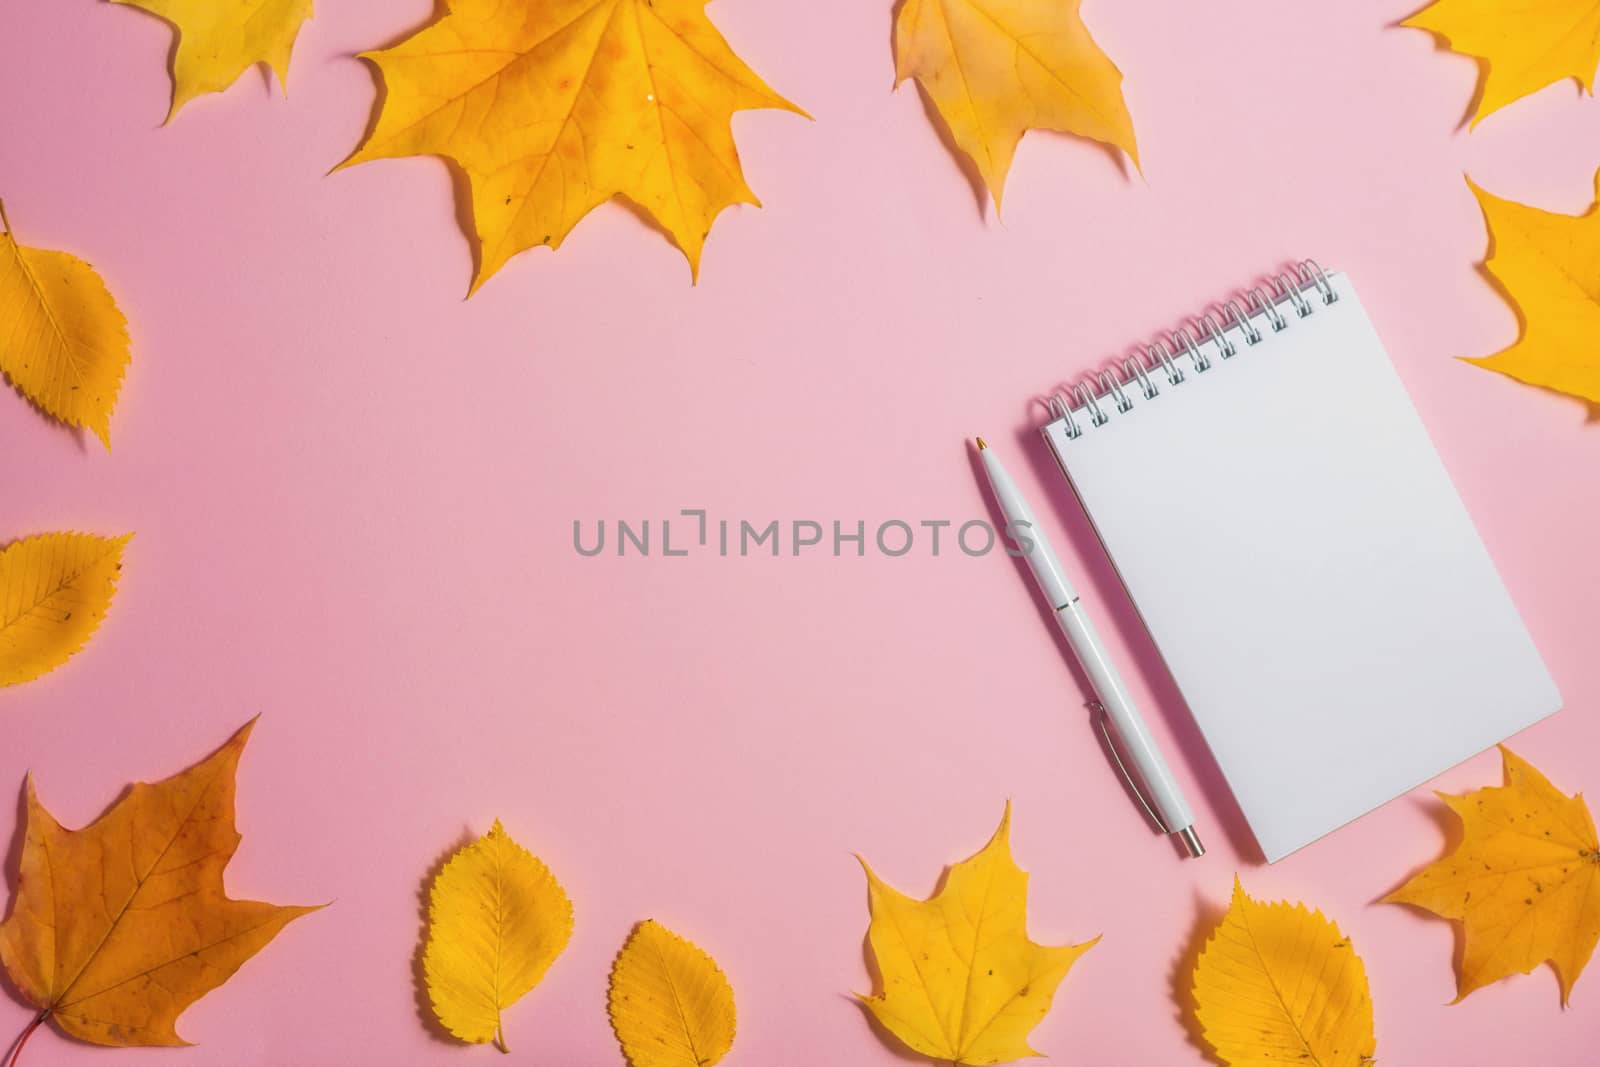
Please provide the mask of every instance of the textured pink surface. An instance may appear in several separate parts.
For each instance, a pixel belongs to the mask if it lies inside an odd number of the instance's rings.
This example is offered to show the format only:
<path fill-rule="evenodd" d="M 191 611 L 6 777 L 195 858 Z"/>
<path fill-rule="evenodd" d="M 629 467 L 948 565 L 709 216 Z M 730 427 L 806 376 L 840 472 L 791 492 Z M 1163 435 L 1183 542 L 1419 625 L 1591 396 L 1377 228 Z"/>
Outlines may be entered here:
<path fill-rule="evenodd" d="M 65 823 L 87 822 L 129 781 L 178 771 L 262 712 L 243 770 L 234 894 L 335 905 L 299 923 L 181 1021 L 200 1050 L 109 1054 L 41 1034 L 25 1063 L 424 1064 L 496 1057 L 439 1040 L 418 1020 L 412 982 L 420 886 L 440 853 L 496 817 L 552 865 L 576 901 L 576 937 L 543 986 L 507 1016 L 511 1046 L 524 1062 L 572 1067 L 621 1063 L 604 1015 L 605 975 L 632 922 L 652 915 L 713 951 L 736 985 L 741 1023 L 730 1065 L 898 1064 L 847 997 L 864 989 L 865 886 L 853 850 L 909 892 L 981 845 L 1012 798 L 1017 856 L 1033 873 L 1032 934 L 1044 942 L 1106 936 L 1070 976 L 1034 1043 L 1063 1063 L 1199 1064 L 1174 997 L 1238 870 L 1251 893 L 1311 901 L 1339 921 L 1368 962 L 1385 1064 L 1593 1063 L 1600 976 L 1586 975 L 1565 1013 L 1547 968 L 1452 1006 L 1451 926 L 1374 900 L 1445 847 L 1441 808 L 1421 790 L 1272 868 L 1262 867 L 1231 802 L 1033 432 L 1029 398 L 1284 261 L 1307 254 L 1352 273 L 1569 706 L 1513 743 L 1564 788 L 1600 791 L 1600 661 L 1595 654 L 1600 437 L 1581 405 L 1457 362 L 1511 342 L 1516 319 L 1478 271 L 1486 234 L 1462 172 L 1499 194 L 1570 212 L 1588 206 L 1600 152 L 1600 106 L 1564 83 L 1461 133 L 1475 68 L 1416 31 L 1386 29 L 1414 3 L 1085 2 L 1086 21 L 1125 73 L 1146 171 L 1130 178 L 1097 147 L 1046 133 L 1023 142 L 1001 222 L 985 216 L 912 90 L 891 93 L 890 2 L 719 0 L 710 11 L 738 50 L 817 121 L 765 111 L 736 120 L 746 172 L 767 208 L 730 210 L 714 228 L 698 288 L 678 253 L 619 205 L 598 210 L 559 253 L 524 254 L 466 303 L 469 263 L 444 167 L 433 160 L 379 163 L 324 177 L 361 136 L 375 92 L 358 53 L 425 21 L 431 0 L 325 0 L 297 47 L 286 101 L 256 72 L 163 128 L 169 28 L 138 11 L 89 0 L 0 0 L 0 193 L 24 242 L 76 251 L 101 269 L 130 319 L 135 355 L 106 454 L 0 394 L 0 540 L 56 528 L 135 532 L 115 609 L 86 653 L 45 680 L 1 692 L 0 788 L 18 793 L 26 770 Z M 713 519 L 963 520 L 988 514 L 963 439 L 987 433 L 1058 532 L 1195 802 L 1212 854 L 1189 864 L 1144 828 L 1091 736 L 1074 683 L 1018 569 L 994 555 L 579 558 L 571 525 L 708 508 Z M 1498 757 L 1484 754 L 1435 783 L 1456 791 L 1499 781 Z M 28 1010 L 0 1000 L 0 1037 L 22 1029 Z"/>

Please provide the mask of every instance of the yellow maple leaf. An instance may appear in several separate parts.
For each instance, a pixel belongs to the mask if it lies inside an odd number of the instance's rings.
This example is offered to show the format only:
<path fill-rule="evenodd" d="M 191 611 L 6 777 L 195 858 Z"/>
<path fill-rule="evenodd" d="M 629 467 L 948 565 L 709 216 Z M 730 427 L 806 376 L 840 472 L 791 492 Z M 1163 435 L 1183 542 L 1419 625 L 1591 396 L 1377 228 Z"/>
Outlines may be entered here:
<path fill-rule="evenodd" d="M 1091 37 L 1079 14 L 1079 0 L 905 0 L 895 23 L 896 85 L 915 77 L 941 114 L 959 148 L 974 161 L 998 208 L 1017 144 L 1027 129 L 1054 129 L 1091 138 L 1121 149 L 1138 165 L 1134 130 L 1121 91 L 1122 74 Z"/>
<path fill-rule="evenodd" d="M 1193 991 L 1205 1039 L 1229 1067 L 1274 1067 L 1288 1062 L 1323 1067 L 1355 1067 L 1373 1062 L 1375 1047 L 1372 1004 L 1363 962 L 1334 923 L 1301 904 L 1259 902 L 1245 894 L 1236 876 L 1230 908 L 1202 951 L 1195 966 Z"/>
<path fill-rule="evenodd" d="M 20 992 L 42 1011 L 36 1023 L 50 1018 L 69 1035 L 103 1045 L 186 1045 L 174 1029 L 177 1018 L 191 1003 L 227 980 L 242 964 L 268 944 L 287 923 L 317 907 L 289 907 L 227 898 L 222 875 L 240 840 L 233 821 L 237 762 L 255 722 L 251 721 L 208 758 L 188 770 L 154 784 L 136 783 L 104 815 L 80 831 L 65 830 L 40 803 L 31 776 L 26 789 L 27 821 L 18 885 L 10 916 L 0 928 L 0 960 Z"/>
<path fill-rule="evenodd" d="M 1462 821 L 1465 837 L 1453 852 L 1418 873 L 1384 900 L 1413 905 L 1464 924 L 1464 939 L 1456 1002 L 1485 985 L 1517 973 L 1527 973 L 1548 959 L 1558 976 L 1563 1005 L 1600 939 L 1600 844 L 1593 819 L 1581 795 L 1565 796 L 1527 762 L 1501 745 L 1506 785 L 1485 788 L 1459 796 L 1437 794 Z"/>
<path fill-rule="evenodd" d="M 110 538 L 78 533 L 51 533 L 19 540 L 0 551 L 0 687 L 25 682 L 49 672 L 79 651 L 98 628 L 111 603 L 121 566 L 123 548 L 132 535 Z"/>
<path fill-rule="evenodd" d="M 518 252 L 541 244 L 556 248 L 586 213 L 615 196 L 625 196 L 649 214 L 677 243 L 697 276 L 703 244 L 717 214 L 734 203 L 760 204 L 745 181 L 730 127 L 731 114 L 741 109 L 774 108 L 804 113 L 769 88 L 731 49 L 703 12 L 707 0 L 550 0 L 530 5 L 495 0 L 450 0 L 446 15 L 392 48 L 364 54 L 380 71 L 386 91 L 376 125 L 363 145 L 343 165 L 413 155 L 439 155 L 452 161 L 467 174 L 478 246 L 473 291 Z"/>
<path fill-rule="evenodd" d="M 292 48 L 302 24 L 312 15 L 313 0 L 159 0 L 111 0 L 116 3 L 134 6 L 162 18 L 176 29 L 177 41 L 171 62 L 173 90 L 167 121 L 186 103 L 200 95 L 227 89 L 250 67 L 265 62 L 285 89 Z"/>
<path fill-rule="evenodd" d="M 1600 404 L 1600 355 L 1594 340 L 1600 333 L 1600 202 L 1578 217 L 1551 213 L 1493 196 L 1469 181 L 1484 214 L 1493 245 L 1485 265 L 1511 299 L 1519 314 L 1520 338 L 1513 345 L 1492 356 L 1465 360 L 1524 382 L 1566 393 Z M 1597 173 L 1597 196 L 1600 200 L 1600 177 Z"/>
<path fill-rule="evenodd" d="M 1542 0 L 1536 3 L 1513 4 L 1502 0 L 1438 0 L 1401 23 L 1431 32 L 1444 39 L 1453 51 L 1477 58 L 1484 72 L 1481 93 L 1472 121 L 1473 126 L 1497 109 L 1558 81 L 1573 77 L 1591 93 L 1600 53 L 1600 4 L 1592 0 Z"/>
<path fill-rule="evenodd" d="M 508 1051 L 501 1020 L 501 1012 L 534 988 L 568 944 L 573 928 L 572 902 L 546 866 L 507 834 L 497 819 L 488 834 L 458 850 L 440 871 L 431 888 L 427 937 L 423 961 L 429 998 L 440 1021 L 454 1036 L 471 1043 L 495 1042 L 502 1051 Z"/>
<path fill-rule="evenodd" d="M 1038 1054 L 1028 1046 L 1027 1035 L 1047 1014 L 1057 987 L 1075 961 L 1100 939 L 1073 946 L 1051 947 L 1034 944 L 1026 935 L 1027 874 L 1014 863 L 1009 845 L 1010 803 L 998 829 L 980 853 L 950 868 L 941 889 L 926 901 L 915 900 L 886 885 L 862 859 L 868 880 L 871 921 L 867 938 L 881 978 L 881 992 L 859 999 L 885 1028 L 914 1051 L 938 1060 L 973 1065 L 995 1064 Z"/>
<path fill-rule="evenodd" d="M 90 428 L 109 451 L 109 423 L 129 357 L 126 321 L 98 274 L 88 264 L 66 253 L 23 247 L 16 240 L 0 202 L 0 367 L 0 371 L 44 413 L 70 426 Z"/>
<path fill-rule="evenodd" d="M 612 967 L 607 1010 L 614 1030 L 631 1067 L 709 1067 L 719 1062 L 732 1046 L 736 1026 L 733 990 L 713 959 L 700 948 L 650 919 L 636 926 Z"/>

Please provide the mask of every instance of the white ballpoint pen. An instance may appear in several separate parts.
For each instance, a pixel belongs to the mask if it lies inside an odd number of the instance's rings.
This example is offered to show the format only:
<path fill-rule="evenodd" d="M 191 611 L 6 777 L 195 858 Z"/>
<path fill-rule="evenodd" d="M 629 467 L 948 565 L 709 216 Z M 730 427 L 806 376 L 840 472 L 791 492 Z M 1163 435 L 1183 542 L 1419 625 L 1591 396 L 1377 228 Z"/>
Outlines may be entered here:
<path fill-rule="evenodd" d="M 1111 754 L 1153 821 L 1164 833 L 1177 835 L 1191 857 L 1204 855 L 1204 848 L 1194 829 L 1192 812 L 1082 607 L 1078 596 L 1067 579 L 1045 533 L 1009 475 L 980 436 L 975 441 L 987 476 L 1011 534 L 1015 537 L 1061 629 L 1091 683 L 1097 698 L 1092 704 L 1100 713 L 1099 727 L 1106 732 Z M 1136 781 L 1118 750 L 1118 741 L 1137 775 Z M 1108 721 L 1116 737 L 1107 728 Z"/>

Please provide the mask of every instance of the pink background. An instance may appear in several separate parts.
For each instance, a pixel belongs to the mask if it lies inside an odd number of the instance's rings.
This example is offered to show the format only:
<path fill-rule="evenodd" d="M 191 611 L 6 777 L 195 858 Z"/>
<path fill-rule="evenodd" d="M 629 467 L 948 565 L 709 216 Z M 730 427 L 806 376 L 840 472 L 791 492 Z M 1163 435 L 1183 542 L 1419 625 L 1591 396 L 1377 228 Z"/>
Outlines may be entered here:
<path fill-rule="evenodd" d="M 130 321 L 135 356 L 113 424 L 114 454 L 48 424 L 8 391 L 0 397 L 0 541 L 44 530 L 136 531 L 113 612 L 90 648 L 54 675 L 1 693 L 0 790 L 35 772 L 44 801 L 70 826 L 90 821 L 130 781 L 179 771 L 262 712 L 240 779 L 242 847 L 227 876 L 233 894 L 335 906 L 299 922 L 180 1023 L 202 1051 L 110 1053 L 40 1034 L 23 1063 L 429 1064 L 495 1056 L 438 1039 L 420 1019 L 412 983 L 421 887 L 439 856 L 498 817 L 556 871 L 576 903 L 576 937 L 542 986 L 507 1015 L 510 1044 L 524 1062 L 580 1067 L 622 1062 L 603 1013 L 607 968 L 633 922 L 652 915 L 712 951 L 736 985 L 740 1025 L 731 1065 L 899 1064 L 847 996 L 867 989 L 865 884 L 852 851 L 911 893 L 981 845 L 1012 798 L 1017 856 L 1032 873 L 1031 934 L 1045 943 L 1105 937 L 1068 978 L 1034 1044 L 1066 1063 L 1199 1064 L 1176 994 L 1238 871 L 1252 894 L 1310 901 L 1338 920 L 1368 964 L 1383 1063 L 1591 1063 L 1600 1033 L 1600 975 L 1585 976 L 1566 1012 L 1546 967 L 1452 1006 L 1451 925 L 1373 901 L 1446 846 L 1442 809 L 1420 790 L 1268 870 L 1032 429 L 1035 396 L 1266 271 L 1305 254 L 1352 273 L 1569 706 L 1513 743 L 1565 789 L 1600 788 L 1595 604 L 1600 603 L 1600 435 L 1581 405 L 1455 361 L 1511 343 L 1517 320 L 1479 272 L 1487 238 L 1463 171 L 1497 194 L 1572 213 L 1588 207 L 1600 153 L 1600 106 L 1566 81 L 1464 132 L 1475 66 L 1394 23 L 1416 3 L 1085 2 L 1085 21 L 1123 70 L 1146 170 L 1131 177 L 1097 147 L 1055 134 L 1030 134 L 1012 171 L 1003 223 L 980 205 L 911 88 L 891 93 L 891 2 L 718 0 L 710 13 L 742 56 L 817 119 L 756 111 L 735 120 L 747 176 L 767 207 L 728 211 L 714 228 L 697 288 L 678 252 L 617 204 L 591 215 L 561 251 L 524 254 L 467 303 L 469 265 L 444 166 L 430 159 L 377 163 L 325 177 L 361 137 L 374 99 L 373 75 L 354 56 L 426 21 L 432 0 L 324 0 L 296 47 L 287 101 L 255 71 L 164 127 L 170 30 L 154 17 L 94 0 L 0 0 L 0 194 L 24 243 L 78 252 L 103 272 Z M 660 517 L 702 506 L 716 519 L 963 520 L 988 515 L 964 443 L 976 431 L 996 442 L 1059 536 L 1197 808 L 1212 854 L 1182 863 L 1129 804 L 1078 708 L 1082 697 L 1017 568 L 999 555 L 650 559 L 577 556 L 571 522 Z M 1499 782 L 1498 757 L 1486 753 L 1434 783 L 1454 791 Z M 0 1039 L 22 1029 L 29 1010 L 0 1000 Z"/>

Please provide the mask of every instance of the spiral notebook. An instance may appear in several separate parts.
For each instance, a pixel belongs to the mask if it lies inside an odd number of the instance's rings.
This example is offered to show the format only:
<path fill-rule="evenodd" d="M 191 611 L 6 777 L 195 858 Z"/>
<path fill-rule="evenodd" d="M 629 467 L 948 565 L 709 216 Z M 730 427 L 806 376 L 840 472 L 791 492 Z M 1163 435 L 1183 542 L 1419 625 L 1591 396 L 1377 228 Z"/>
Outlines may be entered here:
<path fill-rule="evenodd" d="M 1045 436 L 1206 738 L 1268 861 L 1276 861 L 1558 709 L 1558 692 L 1347 277 L 1306 262 L 1266 284 L 1223 302 L 1135 355 L 1051 398 Z"/>

